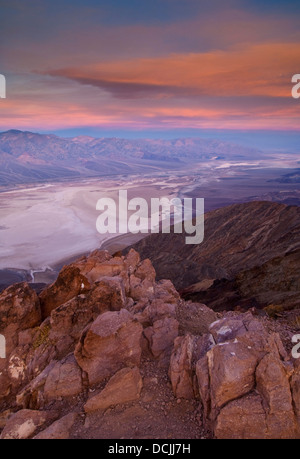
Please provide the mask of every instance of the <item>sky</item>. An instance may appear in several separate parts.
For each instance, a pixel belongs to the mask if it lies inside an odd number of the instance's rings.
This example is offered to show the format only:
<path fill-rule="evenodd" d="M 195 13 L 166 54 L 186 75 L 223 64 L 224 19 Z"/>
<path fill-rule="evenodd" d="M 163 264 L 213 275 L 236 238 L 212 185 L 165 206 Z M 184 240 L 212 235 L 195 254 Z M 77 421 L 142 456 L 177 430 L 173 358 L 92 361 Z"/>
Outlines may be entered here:
<path fill-rule="evenodd" d="M 162 136 L 213 131 L 296 131 L 300 132 L 300 99 L 292 99 L 292 76 L 300 72 L 300 2 L 289 0 L 279 1 L 273 0 L 130 0 L 0 0 L 0 73 L 6 77 L 7 97 L 0 100 L 0 130 L 15 129 L 61 133 L 65 135 L 105 135 Z"/>

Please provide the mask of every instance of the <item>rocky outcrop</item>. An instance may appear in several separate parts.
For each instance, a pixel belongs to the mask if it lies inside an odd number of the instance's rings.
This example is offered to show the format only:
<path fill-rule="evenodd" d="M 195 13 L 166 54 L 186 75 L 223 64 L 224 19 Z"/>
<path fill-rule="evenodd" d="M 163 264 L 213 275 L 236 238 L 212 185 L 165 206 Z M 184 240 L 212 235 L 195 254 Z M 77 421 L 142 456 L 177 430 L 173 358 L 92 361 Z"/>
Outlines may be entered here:
<path fill-rule="evenodd" d="M 75 400 L 76 396 L 85 397 L 90 389 L 110 379 L 109 383 L 96 399 L 87 402 L 87 411 L 91 405 L 101 410 L 106 403 L 125 403 L 139 396 L 142 386 L 142 379 L 138 369 L 144 356 L 150 356 L 160 364 L 168 367 L 174 340 L 178 335 L 179 323 L 176 318 L 176 312 L 181 299 L 170 281 L 155 282 L 155 272 L 149 260 L 141 261 L 139 255 L 133 250 L 125 257 L 113 257 L 104 251 L 96 251 L 63 268 L 57 280 L 38 296 L 27 284 L 18 284 L 5 290 L 0 296 L 0 332 L 6 339 L 6 359 L 0 359 L 1 375 L 0 411 L 3 405 L 2 423 L 7 424 L 7 404 L 14 400 L 12 407 L 24 416 L 47 410 L 53 403 Z M 57 430 L 56 425 L 43 433 L 52 437 Z M 13 416 L 11 422 L 18 425 L 18 419 Z M 118 386 L 119 393 L 117 397 L 112 394 Z M 30 429 L 30 437 L 36 432 Z M 38 430 L 43 426 L 38 422 Z"/>
<path fill-rule="evenodd" d="M 65 303 L 72 298 L 76 297 L 77 295 L 85 293 L 91 287 L 86 277 L 82 275 L 79 268 L 75 266 L 67 266 L 63 268 L 54 284 L 46 288 L 40 295 L 40 301 L 43 319 L 49 316 L 52 310 Z"/>
<path fill-rule="evenodd" d="M 5 359 L 0 358 L 0 398 L 10 393 L 12 386 L 15 386 L 24 381 L 24 364 L 21 353 L 17 351 L 18 343 L 26 341 L 26 336 L 31 340 L 30 336 L 34 334 L 34 328 L 41 323 L 41 313 L 39 301 L 35 292 L 31 289 L 27 283 L 20 283 L 6 289 L 0 296 L 0 333 L 5 339 Z"/>
<path fill-rule="evenodd" d="M 39 297 L 27 284 L 18 284 L 0 293 L 0 333 L 7 337 L 6 359 L 0 359 L 0 420 L 1 438 L 70 438 L 83 418 L 88 426 L 91 417 L 101 416 L 128 404 L 140 406 L 141 400 L 151 400 L 152 394 L 143 392 L 148 384 L 158 384 L 154 371 L 165 375 L 164 384 L 168 386 L 168 376 L 177 406 L 184 400 L 197 404 L 204 428 L 217 438 L 296 438 L 300 436 L 300 366 L 286 351 L 279 334 L 268 328 L 266 321 L 249 313 L 231 312 L 217 314 L 204 304 L 184 301 L 169 280 L 156 281 L 154 268 L 148 259 L 141 261 L 138 253 L 132 250 L 127 255 L 113 257 L 104 251 L 97 251 L 64 268 L 56 282 L 44 290 Z M 166 416 L 170 402 L 163 402 L 159 408 Z M 152 375 L 147 374 L 145 367 L 152 368 Z"/>
<path fill-rule="evenodd" d="M 151 353 L 153 357 L 159 360 L 159 364 L 163 366 L 168 366 L 172 348 L 173 346 L 174 340 L 178 335 L 178 321 L 173 318 L 166 317 L 166 318 L 155 321 L 152 326 L 148 327 L 144 330 L 144 335 L 148 343 Z"/>
<path fill-rule="evenodd" d="M 20 283 L 12 286 L 7 289 L 1 294 L 0 313 L 0 326 L 1 330 L 4 330 L 11 325 L 18 325 L 18 331 L 19 331 L 34 327 L 40 323 L 41 316 L 40 305 L 36 293 L 31 289 L 27 283 Z"/>
<path fill-rule="evenodd" d="M 214 346 L 215 342 L 211 334 L 205 334 L 200 336 L 187 333 L 186 335 L 177 337 L 174 343 L 174 346 L 170 361 L 169 374 L 174 394 L 178 398 L 190 399 L 199 398 L 199 390 L 196 375 L 197 366 L 201 361 L 202 357 Z"/>
<path fill-rule="evenodd" d="M 201 337 L 206 339 L 206 352 L 203 353 L 203 343 L 199 345 L 196 336 L 187 335 L 183 338 L 177 338 L 170 363 L 170 376 L 174 392 L 184 398 L 195 396 L 194 374 L 196 375 L 198 392 L 204 411 L 204 421 L 207 427 L 212 430 L 217 438 L 295 438 L 300 435 L 298 412 L 298 373 L 285 351 L 278 334 L 268 332 L 261 322 L 249 313 L 234 315 L 230 314 L 210 325 L 210 333 Z M 198 352 L 199 360 L 193 365 L 192 355 Z"/>

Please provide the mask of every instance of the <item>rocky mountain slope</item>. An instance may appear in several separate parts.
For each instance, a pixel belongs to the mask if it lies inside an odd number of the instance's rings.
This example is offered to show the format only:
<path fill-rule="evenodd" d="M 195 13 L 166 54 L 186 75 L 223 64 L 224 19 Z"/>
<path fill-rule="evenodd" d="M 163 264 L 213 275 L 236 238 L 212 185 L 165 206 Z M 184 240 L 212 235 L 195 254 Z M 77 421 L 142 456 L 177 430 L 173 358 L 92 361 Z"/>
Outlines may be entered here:
<path fill-rule="evenodd" d="M 113 138 L 95 138 L 84 136 L 72 138 L 63 138 L 53 135 L 45 135 L 15 130 L 0 133 L 0 186 L 10 186 L 16 184 L 34 183 L 52 180 L 73 178 L 136 173 L 143 173 L 182 168 L 186 163 L 214 158 L 231 158 L 254 157 L 260 152 L 256 150 L 217 140 L 195 139 L 157 140 L 146 139 L 132 140 Z"/>
<path fill-rule="evenodd" d="M 0 332 L 6 339 L 6 358 L 0 358 L 0 426 L 2 439 L 21 438 L 169 438 L 300 438 L 300 362 L 291 356 L 291 338 L 296 330 L 269 319 L 238 312 L 216 313 L 203 304 L 183 301 L 170 280 L 156 280 L 156 273 L 149 259 L 142 260 L 136 251 L 130 250 L 126 256 L 111 256 L 105 251 L 96 251 L 63 268 L 56 282 L 44 289 L 39 296 L 26 283 L 16 284 L 0 294 Z"/>
<path fill-rule="evenodd" d="M 187 298 L 204 302 L 215 310 L 232 309 L 237 306 L 247 309 L 252 306 L 263 307 L 273 304 L 282 305 L 283 309 L 291 309 L 299 305 L 300 291 L 299 257 L 300 249 L 300 207 L 263 201 L 228 206 L 205 214 L 205 230 L 204 241 L 198 245 L 186 245 L 185 234 L 153 234 L 145 238 L 133 246 L 142 256 L 151 260 L 156 270 L 158 279 L 165 278 L 171 279 L 177 289 Z"/>

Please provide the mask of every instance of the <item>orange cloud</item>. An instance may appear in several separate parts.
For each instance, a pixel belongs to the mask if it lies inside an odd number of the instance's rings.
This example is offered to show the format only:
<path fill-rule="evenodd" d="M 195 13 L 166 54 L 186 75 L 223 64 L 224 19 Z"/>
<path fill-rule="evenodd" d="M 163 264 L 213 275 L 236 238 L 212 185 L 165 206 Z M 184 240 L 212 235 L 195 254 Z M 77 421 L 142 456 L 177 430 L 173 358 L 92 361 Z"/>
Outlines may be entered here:
<path fill-rule="evenodd" d="M 259 129 L 300 129 L 300 102 L 291 97 L 291 75 L 299 73 L 300 49 L 296 43 L 286 44 L 267 43 L 235 47 L 225 51 L 218 50 L 204 53 L 171 54 L 163 57 L 108 61 L 76 68 L 67 68 L 49 71 L 44 75 L 36 75 L 40 85 L 38 90 L 33 87 L 26 88 L 20 87 L 19 92 L 0 101 L 0 125 L 5 128 L 52 129 L 85 126 L 125 127 L 134 129 L 153 128 L 206 128 Z"/>
<path fill-rule="evenodd" d="M 247 96 L 290 97 L 291 83 L 291 77 L 298 69 L 298 62 L 300 62 L 300 46 L 296 43 L 268 43 L 252 45 L 245 47 L 236 47 L 227 51 L 216 51 L 204 53 L 174 54 L 164 57 L 141 59 L 111 61 L 77 68 L 69 68 L 52 71 L 51 75 L 69 78 L 83 84 L 89 84 L 103 89 L 120 98 L 136 98 L 140 97 L 177 95 L 186 96 L 192 95 L 233 96 Z"/>

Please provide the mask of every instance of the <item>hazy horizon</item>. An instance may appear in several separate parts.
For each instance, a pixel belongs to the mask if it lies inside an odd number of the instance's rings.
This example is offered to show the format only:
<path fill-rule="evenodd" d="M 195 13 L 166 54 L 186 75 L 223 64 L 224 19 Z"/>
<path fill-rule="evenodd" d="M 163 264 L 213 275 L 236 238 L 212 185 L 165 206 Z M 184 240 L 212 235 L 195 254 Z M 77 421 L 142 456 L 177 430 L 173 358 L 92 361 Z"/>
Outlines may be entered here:
<path fill-rule="evenodd" d="M 85 127 L 78 127 L 71 129 L 63 130 L 42 130 L 33 128 L 27 129 L 12 128 L 7 130 L 0 127 L 0 133 L 11 131 L 31 132 L 43 135 L 54 135 L 64 138 L 72 138 L 80 136 L 85 136 L 97 138 L 113 138 L 133 140 L 149 139 L 152 140 L 172 140 L 186 138 L 195 138 L 211 140 L 218 140 L 235 143 L 244 146 L 254 147 L 265 150 L 289 150 L 296 151 L 300 150 L 300 132 L 296 131 L 276 130 L 230 130 L 212 129 L 206 130 L 192 129 L 169 131 L 148 130 L 144 131 L 129 130 L 104 130 L 100 128 L 93 127 L 89 128 Z"/>

